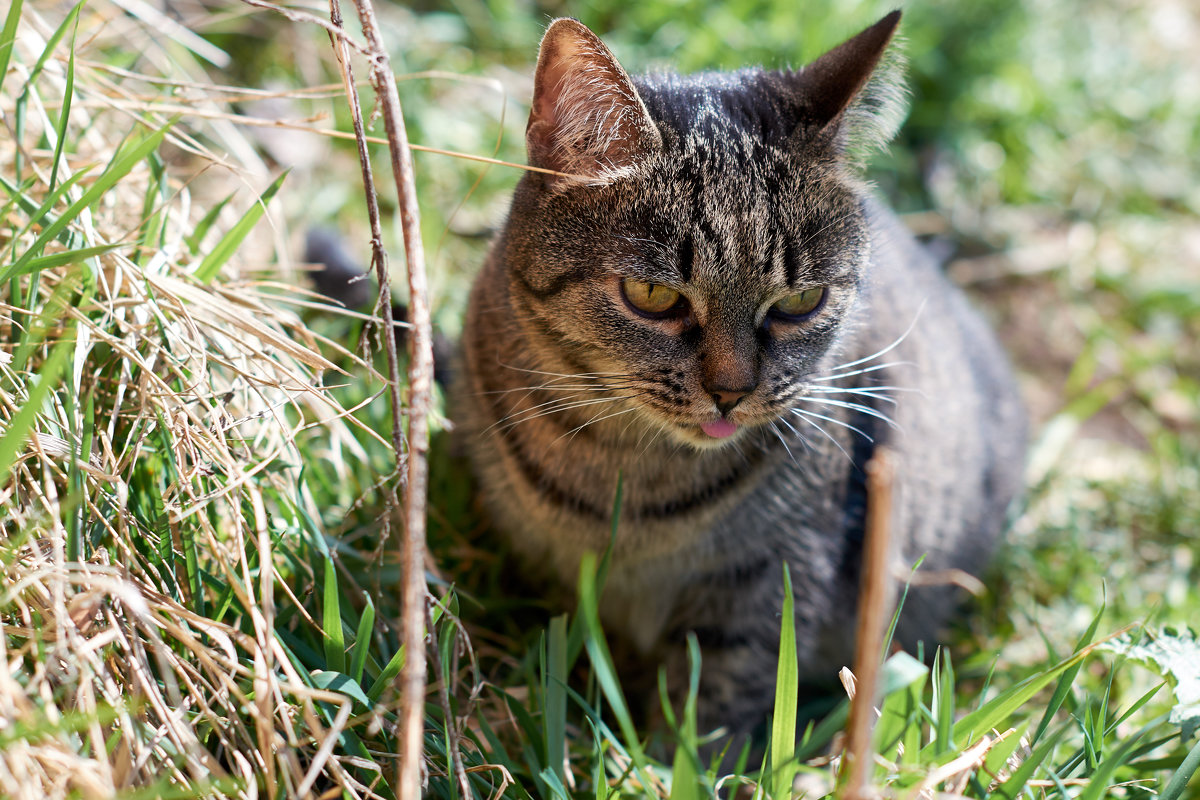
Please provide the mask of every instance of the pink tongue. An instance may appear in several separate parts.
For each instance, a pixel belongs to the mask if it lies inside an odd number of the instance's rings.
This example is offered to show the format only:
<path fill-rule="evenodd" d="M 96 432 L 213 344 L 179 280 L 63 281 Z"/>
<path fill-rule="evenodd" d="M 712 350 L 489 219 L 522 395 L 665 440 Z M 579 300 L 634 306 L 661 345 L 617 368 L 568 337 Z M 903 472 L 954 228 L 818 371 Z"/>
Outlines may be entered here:
<path fill-rule="evenodd" d="M 724 418 L 720 418 L 712 422 L 705 423 L 700 426 L 703 432 L 713 438 L 719 439 L 726 438 L 734 434 L 737 430 L 737 426 Z"/>

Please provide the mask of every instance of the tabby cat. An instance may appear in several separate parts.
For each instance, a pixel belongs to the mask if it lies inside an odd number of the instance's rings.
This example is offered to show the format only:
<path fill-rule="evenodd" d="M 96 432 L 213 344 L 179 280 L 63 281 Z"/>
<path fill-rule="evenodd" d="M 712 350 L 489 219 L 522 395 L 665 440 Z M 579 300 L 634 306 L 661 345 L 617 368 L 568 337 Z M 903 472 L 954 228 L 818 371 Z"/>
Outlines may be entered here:
<path fill-rule="evenodd" d="M 553 21 L 541 44 L 526 142 L 531 166 L 516 189 L 510 213 L 473 288 L 465 328 L 457 417 L 490 514 L 527 569 L 570 592 L 584 552 L 606 550 L 617 477 L 623 475 L 624 499 L 601 612 L 606 631 L 646 660 L 680 673 L 689 631 L 702 645 L 702 724 L 747 731 L 765 719 L 772 698 L 785 561 L 792 573 L 802 677 L 830 682 L 851 657 L 866 498 L 863 467 L 884 441 L 896 455 L 894 527 L 904 565 L 979 571 L 989 554 L 1020 483 L 1026 426 L 1012 377 L 997 343 L 966 301 L 856 174 L 863 153 L 890 137 L 902 114 L 897 58 L 889 44 L 900 17 L 896 11 L 800 70 L 629 76 L 592 31 L 570 18 Z M 908 599 L 897 636 L 906 646 L 931 638 L 955 606 L 949 588 L 919 588 Z"/>

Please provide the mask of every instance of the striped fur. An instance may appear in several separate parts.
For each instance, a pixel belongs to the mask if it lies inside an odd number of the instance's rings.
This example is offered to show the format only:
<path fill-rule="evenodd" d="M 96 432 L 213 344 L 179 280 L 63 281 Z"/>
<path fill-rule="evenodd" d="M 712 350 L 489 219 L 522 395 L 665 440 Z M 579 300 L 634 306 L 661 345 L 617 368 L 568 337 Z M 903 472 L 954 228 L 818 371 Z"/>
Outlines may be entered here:
<path fill-rule="evenodd" d="M 813 682 L 833 682 L 838 668 L 849 663 L 865 501 L 863 467 L 878 444 L 887 441 L 900 456 L 895 522 L 902 563 L 977 571 L 983 566 L 1020 480 L 1025 421 L 1004 357 L 985 326 L 890 212 L 871 199 L 849 165 L 855 146 L 891 132 L 899 90 L 885 52 L 899 15 L 892 15 L 800 71 L 628 77 L 599 39 L 576 21 L 556 20 L 543 41 L 528 136 L 531 163 L 572 173 L 571 178 L 529 173 L 516 189 L 510 216 L 473 288 L 463 337 L 465 367 L 457 388 L 458 422 L 496 528 L 511 541 L 525 568 L 570 595 L 583 553 L 608 546 L 612 503 L 619 474 L 626 490 L 602 613 L 608 631 L 648 662 L 665 661 L 682 675 L 682 643 L 690 631 L 702 642 L 703 721 L 745 731 L 764 720 L 772 690 L 784 561 L 792 570 L 803 675 Z M 932 637 L 951 609 L 947 590 L 923 589 L 910 599 L 900 631 L 904 644 Z M 624 278 L 678 290 L 688 303 L 686 315 L 648 320 L 622 299 Z M 770 311 L 781 297 L 825 286 L 824 303 L 810 319 L 789 322 Z M 700 427 L 722 417 L 713 392 L 732 381 L 749 390 L 724 417 L 737 433 L 717 439 Z"/>

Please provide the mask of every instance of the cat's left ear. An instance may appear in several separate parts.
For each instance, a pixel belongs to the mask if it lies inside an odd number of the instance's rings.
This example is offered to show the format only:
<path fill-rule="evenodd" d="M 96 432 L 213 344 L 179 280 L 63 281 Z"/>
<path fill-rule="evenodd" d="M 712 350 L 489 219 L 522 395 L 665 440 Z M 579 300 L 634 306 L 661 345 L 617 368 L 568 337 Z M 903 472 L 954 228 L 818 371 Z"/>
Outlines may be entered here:
<path fill-rule="evenodd" d="M 532 106 L 526 134 L 530 165 L 579 176 L 591 183 L 607 182 L 618 176 L 661 145 L 661 137 L 630 78 L 609 50 L 595 34 L 580 22 L 566 18 L 556 20 L 549 26 L 540 47 Z"/>
<path fill-rule="evenodd" d="M 902 14 L 897 9 L 863 31 L 829 51 L 792 76 L 793 88 L 801 104 L 801 117 L 796 136 L 804 141 L 832 145 L 842 156 L 860 157 L 891 139 L 897 131 L 905 113 L 906 99 L 902 75 L 904 62 L 896 46 L 890 47 Z"/>

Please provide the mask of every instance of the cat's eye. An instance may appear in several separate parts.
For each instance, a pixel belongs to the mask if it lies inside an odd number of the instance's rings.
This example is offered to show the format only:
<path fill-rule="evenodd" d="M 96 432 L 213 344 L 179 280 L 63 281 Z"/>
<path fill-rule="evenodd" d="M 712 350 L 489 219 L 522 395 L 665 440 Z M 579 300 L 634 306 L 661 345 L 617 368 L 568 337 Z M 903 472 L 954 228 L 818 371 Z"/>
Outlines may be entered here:
<path fill-rule="evenodd" d="M 682 309 L 685 302 L 679 292 L 663 285 L 632 279 L 624 279 L 621 284 L 623 294 L 627 302 L 637 311 L 652 317 L 662 317 L 669 316 Z"/>
<path fill-rule="evenodd" d="M 798 321 L 812 314 L 822 305 L 826 295 L 826 289 L 822 286 L 787 296 L 772 305 L 770 312 L 777 317 L 789 321 Z"/>

